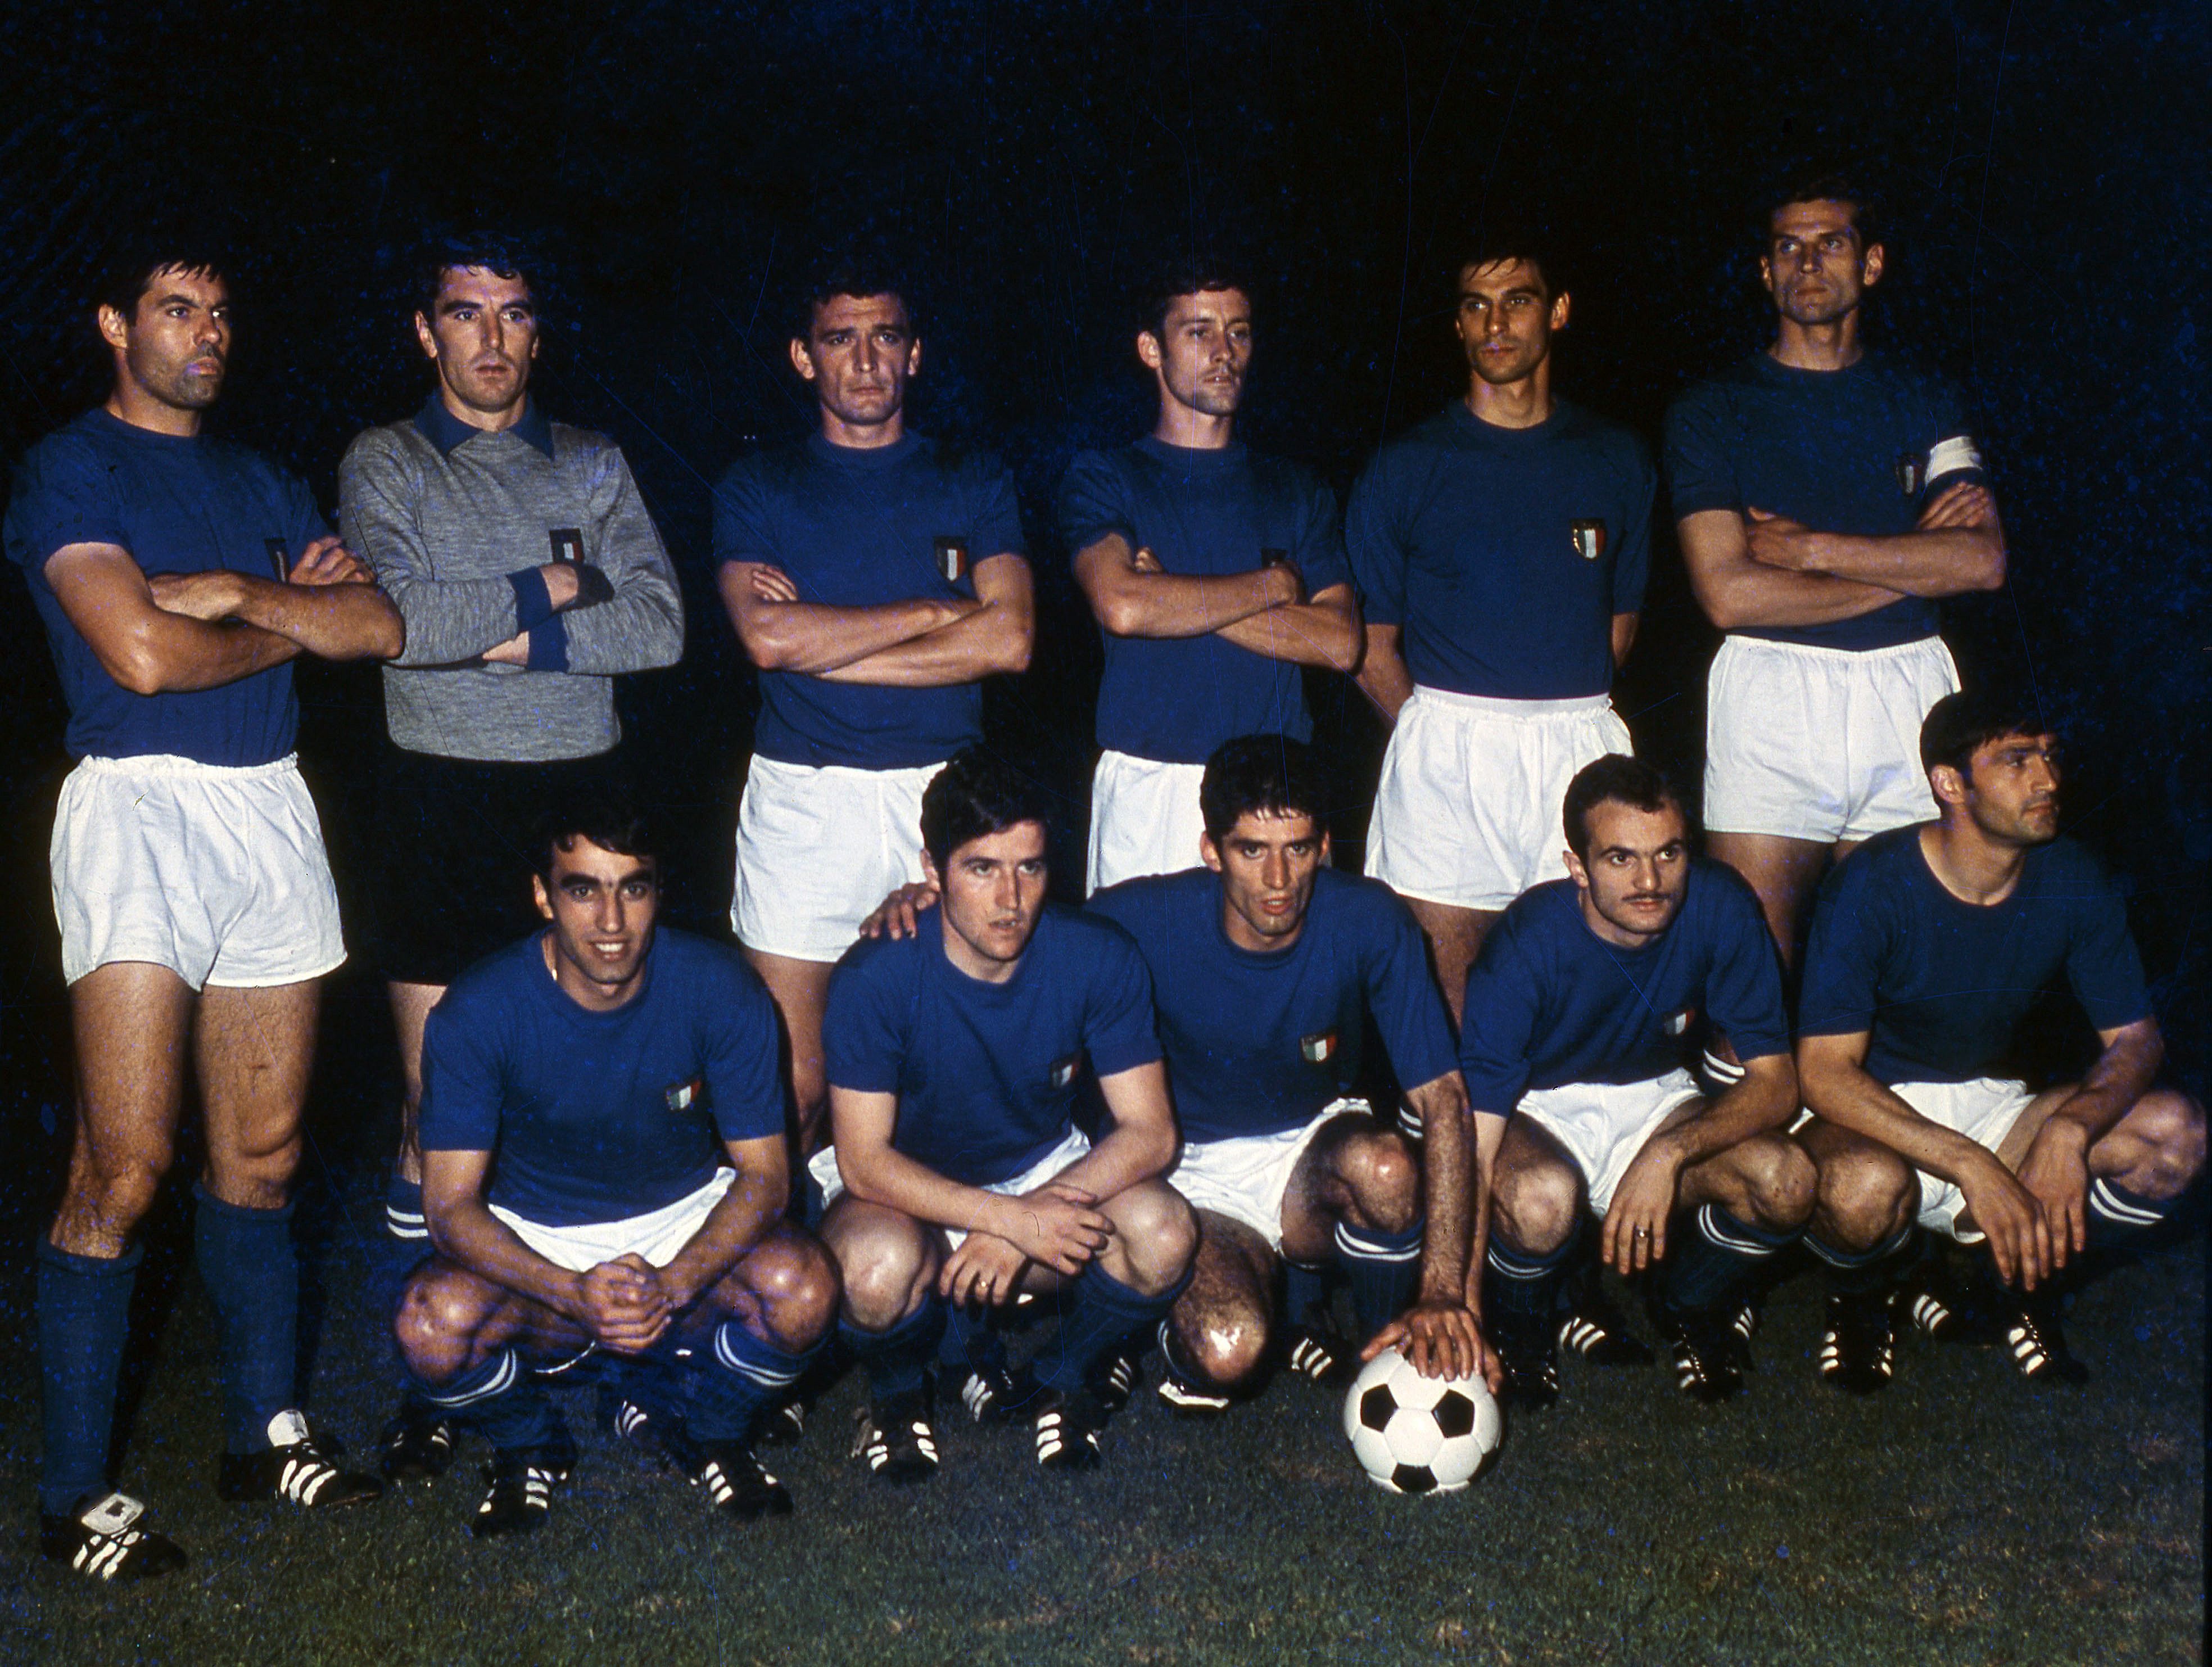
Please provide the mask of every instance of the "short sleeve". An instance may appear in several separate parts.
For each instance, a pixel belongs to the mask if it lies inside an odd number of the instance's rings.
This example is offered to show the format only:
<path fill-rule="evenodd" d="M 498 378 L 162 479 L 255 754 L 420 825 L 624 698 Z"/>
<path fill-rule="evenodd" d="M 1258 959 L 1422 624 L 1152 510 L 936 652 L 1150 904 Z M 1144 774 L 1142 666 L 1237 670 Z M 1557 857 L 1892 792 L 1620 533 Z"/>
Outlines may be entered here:
<path fill-rule="evenodd" d="M 54 435 L 33 448 L 17 465 L 6 519 L 5 543 L 9 557 L 37 577 L 54 552 L 73 544 L 106 544 L 128 548 L 128 532 L 111 471 L 88 445 L 70 435 Z"/>
<path fill-rule="evenodd" d="M 1297 472 L 1305 500 L 1297 546 L 1292 552 L 1292 560 L 1304 580 L 1309 597 L 1353 581 L 1346 556 L 1337 502 L 1333 490 L 1319 478 L 1303 470 Z"/>
<path fill-rule="evenodd" d="M 763 460 L 757 454 L 735 461 L 717 483 L 714 494 L 711 545 L 713 563 L 717 569 L 730 562 L 773 562 L 778 549 L 768 511 Z"/>
<path fill-rule="evenodd" d="M 1402 626 L 1404 620 L 1404 592 L 1407 551 L 1396 520 L 1396 505 L 1392 500 L 1392 453 L 1388 447 L 1377 453 L 1355 483 L 1347 504 L 1343 530 L 1346 560 L 1358 590 L 1366 624 Z"/>
<path fill-rule="evenodd" d="M 1366 1000 L 1384 1040 L 1393 1070 L 1402 1086 L 1416 1087 L 1447 1074 L 1457 1065 L 1445 1008 L 1429 972 L 1425 946 L 1410 911 L 1394 897 L 1376 896 L 1372 903 L 1376 922 L 1365 939 L 1375 945 L 1366 971 Z"/>
<path fill-rule="evenodd" d="M 1709 1017 L 1727 1036 L 1740 1061 L 1789 1053 L 1791 1043 L 1777 951 L 1754 897 L 1729 872 L 1708 872 L 1699 877 L 1715 890 L 1712 902 L 1714 961 L 1707 979 L 1706 1004 Z"/>
<path fill-rule="evenodd" d="M 711 998 L 702 1002 L 706 1036 L 704 1060 L 710 1108 L 720 1137 L 726 1142 L 743 1141 L 781 1134 L 785 1122 L 785 1102 L 781 1074 L 781 1041 L 774 1004 L 756 974 L 726 950 L 717 955 L 723 964 Z"/>
<path fill-rule="evenodd" d="M 1055 520 L 1063 546 L 1071 557 L 1110 534 L 1119 534 L 1134 546 L 1139 541 L 1126 478 L 1106 455 L 1095 450 L 1079 453 L 1064 474 L 1055 496 Z"/>
<path fill-rule="evenodd" d="M 1164 1055 L 1157 1036 L 1152 979 L 1135 944 L 1120 928 L 1102 922 L 1097 925 L 1090 960 L 1091 989 L 1084 1019 L 1084 1044 L 1096 1074 L 1102 1079 L 1160 1060 Z"/>
<path fill-rule="evenodd" d="M 2139 954 L 2127 923 L 2123 901 L 2107 877 L 2093 862 L 2084 861 L 2085 879 L 2076 892 L 2077 922 L 2067 952 L 2066 967 L 2069 983 L 2094 1027 L 2101 1032 L 2132 1024 L 2151 1015 L 2152 1008 Z"/>
<path fill-rule="evenodd" d="M 1679 520 L 1692 514 L 1717 509 L 1743 510 L 1745 505 L 1728 434 L 1728 402 L 1722 392 L 1710 384 L 1690 390 L 1676 400 L 1666 417 L 1663 435 L 1664 469 L 1673 516 Z"/>
<path fill-rule="evenodd" d="M 977 561 L 1003 553 L 1026 557 L 1026 543 L 1023 531 L 1015 484 L 1011 472 L 995 460 L 977 464 L 971 496 L 973 520 L 969 534 L 974 556 Z"/>
<path fill-rule="evenodd" d="M 331 530 L 307 484 L 295 476 L 280 472 L 279 479 L 292 561 L 296 562 L 307 545 L 330 534 Z"/>
<path fill-rule="evenodd" d="M 1862 857 L 1838 867 L 1821 889 L 1807 944 L 1800 997 L 1800 1032 L 1806 1035 L 1852 1035 L 1871 1031 L 1875 1019 L 1887 934 L 1875 887 L 1865 881 L 1875 865 Z"/>
<path fill-rule="evenodd" d="M 501 1057 L 505 1033 L 494 1005 L 480 1009 L 464 995 L 457 1002 L 450 994 L 428 1015 L 424 1037 L 423 1086 L 419 1128 L 420 1147 L 425 1151 L 492 1152 L 497 1147 L 506 1075 Z"/>
<path fill-rule="evenodd" d="M 1474 1111 L 1507 1116 L 1513 1112 L 1528 1084 L 1539 990 L 1536 971 L 1527 961 L 1518 926 L 1509 915 L 1487 938 L 1468 976 L 1458 1057 Z"/>
<path fill-rule="evenodd" d="M 830 1085 L 860 1092 L 896 1092 L 907 1049 L 907 1022 L 913 1010 L 912 981 L 895 979 L 891 975 L 898 970 L 878 946 L 866 942 L 848 953 L 833 975 L 823 1027 L 826 1074 Z M 909 938 L 905 945 L 919 945 L 919 939 Z M 887 946 L 894 955 L 901 947 Z"/>
<path fill-rule="evenodd" d="M 1657 491 L 1657 472 L 1641 445 L 1631 444 L 1636 484 L 1631 507 L 1625 518 L 1621 544 L 1613 570 L 1613 612 L 1617 615 L 1640 612 L 1648 583 L 1652 521 Z"/>

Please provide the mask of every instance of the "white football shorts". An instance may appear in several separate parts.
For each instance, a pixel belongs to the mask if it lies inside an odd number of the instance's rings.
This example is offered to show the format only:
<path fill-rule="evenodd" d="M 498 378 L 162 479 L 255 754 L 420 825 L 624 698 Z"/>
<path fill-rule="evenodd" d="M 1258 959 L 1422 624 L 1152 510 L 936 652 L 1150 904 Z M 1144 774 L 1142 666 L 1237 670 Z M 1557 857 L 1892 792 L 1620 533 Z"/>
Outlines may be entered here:
<path fill-rule="evenodd" d="M 1281 1250 L 1283 1203 L 1294 1171 L 1325 1124 L 1343 1115 L 1372 1115 L 1365 1099 L 1346 1098 L 1330 1103 L 1306 1124 L 1272 1134 L 1184 1144 L 1178 1165 L 1165 1178 L 1194 1208 L 1229 1217 L 1260 1233 L 1278 1255 Z"/>
<path fill-rule="evenodd" d="M 739 943 L 757 952 L 801 960 L 834 963 L 856 940 L 860 923 L 894 889 L 922 878 L 919 818 L 922 794 L 942 764 L 880 770 L 795 764 L 755 756 L 739 807 L 732 922 Z"/>
<path fill-rule="evenodd" d="M 1635 1157 L 1665 1121 L 1687 1102 L 1702 1097 L 1704 1092 L 1689 1072 L 1678 1068 L 1652 1080 L 1624 1085 L 1574 1084 L 1526 1092 L 1517 1107 L 1558 1141 L 1578 1166 L 1585 1180 L 1589 1209 L 1602 1217 L 1609 1209 L 1613 1194 Z"/>
<path fill-rule="evenodd" d="M 52 895 L 62 940 L 64 975 L 69 983 L 111 962 L 147 962 L 171 969 L 191 987 L 268 988 L 304 982 L 326 975 L 346 959 L 337 899 L 316 811 L 294 757 L 248 767 L 215 766 L 171 755 L 84 758 L 63 783 L 49 849 Z"/>
<path fill-rule="evenodd" d="M 1178 872 L 1202 864 L 1199 843 L 1204 824 L 1199 800 L 1203 765 L 1156 761 L 1110 750 L 1103 751 L 1094 772 L 1085 877 L 1086 896 L 1126 879 Z"/>
<path fill-rule="evenodd" d="M 1962 1135 L 1994 1153 L 2035 1096 L 2017 1080 L 1984 1078 L 1959 1082 L 1892 1084 L 1892 1091 L 1927 1119 Z M 1978 1244 L 1986 1236 L 1972 1227 L 1961 1228 L 1957 1220 L 1966 1206 L 1957 1185 L 1923 1171 L 1917 1171 L 1920 1189 L 1919 1220 L 1923 1226 L 1963 1244 Z"/>
<path fill-rule="evenodd" d="M 1890 829 L 1931 819 L 1937 812 L 1918 754 L 1921 722 L 1936 701 L 1960 687 L 1953 658 L 1939 636 L 1880 649 L 1849 651 L 1729 636 L 1714 658 L 1709 680 L 1704 818 L 1710 831 L 1771 835 L 1826 843 L 1858 841 Z"/>
<path fill-rule="evenodd" d="M 1604 696 L 1557 701 L 1517 701 L 1472 697 L 1417 686 L 1400 713 L 1385 755 L 1368 837 L 1364 872 L 1407 897 L 1469 910 L 1500 911 L 1532 885 L 1565 876 L 1562 808 L 1566 787 L 1577 771 L 1601 756 L 1632 751 L 1629 733 Z"/>
<path fill-rule="evenodd" d="M 562 1269 L 579 1273 L 631 1253 L 656 1267 L 666 1266 L 696 1234 L 710 1213 L 736 1180 L 736 1171 L 724 1166 L 696 1191 L 656 1210 L 633 1217 L 561 1227 L 533 1222 L 495 1204 L 489 1206 L 491 1213 L 512 1229 L 532 1251 Z"/>
<path fill-rule="evenodd" d="M 1035 1164 L 1017 1175 L 988 1184 L 981 1189 L 1006 1197 L 1021 1195 L 1044 1183 L 1087 1154 L 1091 1143 L 1080 1129 L 1071 1129 L 1066 1138 Z M 808 1161 L 808 1171 L 822 1192 L 824 1209 L 835 1202 L 846 1190 L 833 1144 L 821 1148 Z M 957 1249 L 968 1235 L 965 1230 L 939 1226 L 939 1231 L 951 1247 Z"/>

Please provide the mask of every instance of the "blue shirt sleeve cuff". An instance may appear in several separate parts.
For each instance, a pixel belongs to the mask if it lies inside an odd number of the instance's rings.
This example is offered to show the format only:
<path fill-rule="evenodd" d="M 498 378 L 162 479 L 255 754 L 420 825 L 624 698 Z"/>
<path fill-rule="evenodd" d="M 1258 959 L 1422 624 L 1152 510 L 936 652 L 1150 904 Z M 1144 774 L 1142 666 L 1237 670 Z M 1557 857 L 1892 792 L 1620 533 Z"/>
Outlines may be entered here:
<path fill-rule="evenodd" d="M 556 618 L 544 574 L 538 568 L 530 568 L 509 574 L 507 578 L 515 593 L 517 611 L 517 634 L 535 631 L 541 624 Z"/>
<path fill-rule="evenodd" d="M 564 616 L 555 614 L 529 629 L 530 644 L 525 666 L 531 671 L 566 672 L 568 668 L 568 645 Z"/>

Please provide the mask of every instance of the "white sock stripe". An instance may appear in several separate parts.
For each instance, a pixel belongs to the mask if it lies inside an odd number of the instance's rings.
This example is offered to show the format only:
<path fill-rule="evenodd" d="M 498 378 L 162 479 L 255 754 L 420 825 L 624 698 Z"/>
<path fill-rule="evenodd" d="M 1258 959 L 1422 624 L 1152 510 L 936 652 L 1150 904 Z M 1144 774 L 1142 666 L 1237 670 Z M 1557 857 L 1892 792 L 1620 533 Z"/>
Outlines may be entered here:
<path fill-rule="evenodd" d="M 790 1367 L 781 1367 L 762 1360 L 741 1357 L 731 1348 L 726 1334 L 727 1324 L 716 1328 L 714 1338 L 714 1350 L 716 1359 L 725 1366 L 756 1382 L 772 1387 L 782 1387 L 796 1382 L 805 1371 L 805 1361 Z"/>
<path fill-rule="evenodd" d="M 1697 1214 L 1698 1226 L 1702 1235 L 1717 1246 L 1745 1256 L 1757 1257 L 1771 1256 L 1781 1246 L 1753 1238 L 1736 1235 L 1720 1225 L 1723 1216 L 1716 1206 L 1709 1204 L 1700 1208 Z"/>
<path fill-rule="evenodd" d="M 2147 1226 L 2155 1225 L 2166 1219 L 2166 1212 L 2123 1201 L 2106 1181 L 2100 1177 L 2092 1185 L 2089 1203 L 2091 1210 L 2119 1226 Z"/>
<path fill-rule="evenodd" d="M 1564 1262 L 1564 1255 L 1540 1262 L 1522 1260 L 1516 1252 L 1502 1250 L 1494 1238 L 1486 1250 L 1486 1263 L 1501 1278 L 1526 1281 L 1531 1281 L 1547 1277 L 1558 1270 Z"/>
<path fill-rule="evenodd" d="M 1352 1260 L 1394 1264 L 1418 1261 L 1421 1255 L 1421 1240 L 1417 1237 L 1408 1244 L 1389 1244 L 1363 1237 L 1340 1221 L 1335 1227 L 1334 1237 L 1339 1253 Z"/>
<path fill-rule="evenodd" d="M 520 1368 L 518 1355 L 512 1348 L 503 1351 L 498 1369 L 488 1382 L 476 1389 L 455 1394 L 443 1394 L 434 1391 L 426 1392 L 423 1398 L 435 1405 L 457 1408 L 473 1405 L 506 1392 L 514 1386 L 520 1375 Z"/>

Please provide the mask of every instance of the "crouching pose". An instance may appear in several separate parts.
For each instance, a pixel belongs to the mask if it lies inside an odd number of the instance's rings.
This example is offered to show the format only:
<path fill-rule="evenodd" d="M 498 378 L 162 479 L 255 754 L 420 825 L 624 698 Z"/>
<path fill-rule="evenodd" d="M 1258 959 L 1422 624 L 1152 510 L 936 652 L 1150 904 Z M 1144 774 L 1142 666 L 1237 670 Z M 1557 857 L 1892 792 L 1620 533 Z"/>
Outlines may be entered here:
<path fill-rule="evenodd" d="M 489 1489 L 471 1527 L 478 1536 L 534 1530 L 574 1457 L 537 1372 L 602 1350 L 623 1359 L 667 1450 L 723 1514 L 738 1521 L 790 1511 L 788 1493 L 755 1460 L 749 1443 L 757 1421 L 787 1393 L 832 1324 L 838 1291 L 835 1267 L 819 1243 L 780 1219 L 789 1190 L 775 1013 L 763 988 L 735 952 L 655 924 L 659 882 L 650 839 L 634 812 L 611 800 L 558 815 L 538 849 L 536 900 L 550 928 L 480 962 L 453 985 L 428 1020 L 422 1126 L 426 1216 L 435 1255 L 407 1284 L 395 1333 L 424 1402 L 478 1429 L 495 1447 Z M 449 1456 L 441 1445 L 412 1456 L 399 1474 L 435 1475 Z M 427 1443 L 443 1426 L 422 1422 Z"/>
<path fill-rule="evenodd" d="M 1536 885 L 1507 910 L 1469 975 L 1460 1055 L 1473 1109 L 1512 1116 L 1498 1161 L 1487 1260 L 1492 1285 L 1486 1315 L 1506 1370 L 1508 1397 L 1536 1407 L 1557 1398 L 1561 1279 L 1589 1209 L 1603 1217 L 1600 1256 L 1625 1276 L 1658 1269 L 1656 1311 L 1670 1342 L 1679 1386 L 1699 1400 L 1722 1401 L 1741 1390 L 1747 1329 L 1735 1323 L 1760 1263 L 1797 1236 L 1813 1209 L 1816 1171 L 1805 1153 L 1782 1131 L 1798 1109 L 1777 958 L 1753 893 L 1729 870 L 1692 856 L 1685 813 L 1664 776 L 1645 764 L 1615 754 L 1589 764 L 1571 780 L 1563 810 L 1570 879 Z M 1700 1018 L 1726 1031 L 1745 1067 L 1741 1081 L 1708 1100 L 1680 1062 Z"/>
<path fill-rule="evenodd" d="M 924 792 L 920 818 L 926 872 L 942 897 L 917 916 L 912 934 L 862 942 L 844 956 L 831 986 L 824 1031 L 834 1143 L 811 1164 L 830 1203 L 821 1232 L 844 1271 L 840 1335 L 867 1371 L 872 1418 L 862 1445 L 874 1474 L 891 1482 L 924 1480 L 939 1464 L 927 1374 L 951 1306 L 992 1310 L 1029 1293 L 1067 1292 L 1057 1339 L 1019 1375 L 1008 1371 L 992 1329 L 980 1329 L 963 1397 L 978 1421 L 1031 1412 L 1040 1464 L 1076 1468 L 1095 1463 L 1112 1393 L 1105 1380 L 1129 1337 L 1150 1334 L 1185 1287 L 1198 1236 L 1189 1205 L 1159 1178 L 1175 1159 L 1176 1137 L 1145 962 L 1124 933 L 1103 919 L 1047 904 L 1046 814 L 1038 788 L 978 747 L 959 752 Z M 1073 1122 L 1079 1074 L 1087 1058 L 1111 1124 L 1095 1147 Z"/>
<path fill-rule="evenodd" d="M 1820 1164 L 1820 1199 L 1808 1244 L 1830 1267 L 1829 1321 L 1820 1368 L 1837 1385 L 1862 1394 L 1884 1386 L 1893 1368 L 1890 1304 L 1917 1223 L 1962 1243 L 1985 1243 L 1997 1274 L 2010 1287 L 2002 1329 L 2018 1366 L 2028 1378 L 2085 1378 L 2065 1345 L 2049 1279 L 2086 1248 L 2120 1243 L 2160 1223 L 2203 1165 L 2203 1109 L 2180 1092 L 2152 1086 L 2164 1048 L 2122 903 L 2093 856 L 2057 833 L 2058 771 L 2052 739 L 2032 714 L 1979 695 L 1951 695 L 1934 704 L 1921 730 L 1921 751 L 1940 818 L 1870 839 L 1824 886 L 1808 952 L 1798 1056 L 1811 1122 L 1801 1136 Z M 1992 1074 L 2032 1001 L 2062 969 L 2104 1046 L 2082 1079 L 2039 1092 Z M 1966 1311 L 1923 1267 L 1905 1293 L 1914 1323 L 1937 1339 L 1966 1331 Z"/>
<path fill-rule="evenodd" d="M 1471 1129 L 1443 1004 L 1428 975 L 1421 934 L 1407 907 L 1382 883 L 1330 870 L 1321 788 L 1310 751 L 1279 736 L 1248 736 L 1228 741 L 1207 762 L 1200 785 L 1205 867 L 1117 885 L 1094 896 L 1089 907 L 1130 931 L 1152 971 L 1184 1150 L 1170 1181 L 1198 1210 L 1202 1239 L 1193 1281 L 1160 1334 L 1168 1369 L 1158 1394 L 1179 1411 L 1216 1412 L 1257 1380 L 1273 1339 L 1279 1262 L 1310 1269 L 1334 1259 L 1347 1272 L 1362 1341 L 1403 1346 L 1423 1372 L 1458 1377 L 1493 1370 L 1467 1295 L 1471 1210 L 1504 1126 L 1494 1116 Z M 1366 1012 L 1373 1013 L 1407 1098 L 1425 1122 L 1428 1205 L 1424 1220 L 1424 1158 L 1351 1093 Z M 1285 1354 L 1292 1368 L 1318 1380 L 1349 1361 L 1349 1352 L 1293 1305 Z"/>

